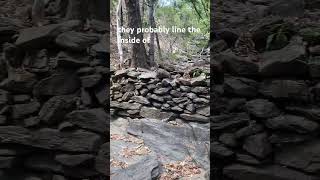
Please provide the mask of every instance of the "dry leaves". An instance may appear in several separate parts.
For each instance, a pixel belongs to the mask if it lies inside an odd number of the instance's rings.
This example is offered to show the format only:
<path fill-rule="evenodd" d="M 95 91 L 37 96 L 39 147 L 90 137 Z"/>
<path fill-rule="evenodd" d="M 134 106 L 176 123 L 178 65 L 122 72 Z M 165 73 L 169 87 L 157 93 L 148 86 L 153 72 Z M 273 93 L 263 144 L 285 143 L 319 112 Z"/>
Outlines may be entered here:
<path fill-rule="evenodd" d="M 123 157 L 128 158 L 138 155 L 138 156 L 145 155 L 149 154 L 151 151 L 148 147 L 142 145 L 132 148 L 125 148 L 120 152 L 122 153 L 120 153 Z"/>
<path fill-rule="evenodd" d="M 140 139 L 130 135 L 124 135 L 116 134 L 112 134 L 111 136 L 111 140 L 121 140 L 127 142 L 131 142 L 137 144 L 143 144 L 144 142 L 144 141 Z"/>
<path fill-rule="evenodd" d="M 193 177 L 193 176 L 201 173 L 200 167 L 198 167 L 194 162 L 193 164 L 192 159 L 193 158 L 189 157 L 184 160 L 185 161 L 179 162 L 164 164 L 165 172 L 162 176 L 161 174 L 160 180 L 174 180 L 178 179 L 182 177 Z"/>
<path fill-rule="evenodd" d="M 111 165 L 112 167 L 116 167 L 124 169 L 128 167 L 128 164 L 125 162 L 120 161 L 112 159 L 111 160 Z"/>

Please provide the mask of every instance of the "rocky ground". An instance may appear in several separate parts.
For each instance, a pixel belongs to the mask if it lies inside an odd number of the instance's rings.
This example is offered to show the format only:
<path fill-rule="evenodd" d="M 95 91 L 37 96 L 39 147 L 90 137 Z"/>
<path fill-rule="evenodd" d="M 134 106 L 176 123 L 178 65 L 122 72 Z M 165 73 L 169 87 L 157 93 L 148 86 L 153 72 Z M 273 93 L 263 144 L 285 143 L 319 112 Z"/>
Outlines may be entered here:
<path fill-rule="evenodd" d="M 319 115 L 320 109 L 319 105 L 320 51 L 320 27 L 319 19 L 320 5 L 318 0 L 295 0 L 291 1 L 257 0 L 239 1 L 229 0 L 227 1 L 217 1 L 213 6 L 217 9 L 213 14 L 213 21 L 216 28 L 214 31 L 213 54 L 211 61 L 212 69 L 216 70 L 211 74 L 214 80 L 211 86 L 211 138 L 211 178 L 218 180 L 255 180 L 259 179 L 274 180 L 310 180 L 320 179 L 319 154 L 320 150 L 319 127 Z M 253 39 L 260 58 L 259 62 L 254 62 L 247 58 L 237 55 L 232 51 L 236 40 L 241 32 L 251 30 Z"/>
<path fill-rule="evenodd" d="M 109 117 L 108 97 L 109 65 L 108 58 L 109 54 L 107 42 L 108 27 L 106 22 L 92 19 L 85 25 L 79 20 L 61 18 L 61 14 L 54 16 L 53 11 L 46 10 L 46 20 L 43 26 L 33 26 L 28 19 L 27 15 L 21 16 L 22 5 L 29 5 L 26 0 L 22 2 L 18 1 L 1 1 L 0 34 L 1 57 L 0 62 L 0 180 L 70 180 L 83 179 L 98 180 L 107 179 L 109 172 L 109 132 L 107 124 Z M 51 7 L 60 7 L 62 1 L 50 1 Z"/>
<path fill-rule="evenodd" d="M 119 70 L 114 72 L 112 76 L 111 97 L 111 101 L 110 106 L 113 117 L 111 121 L 111 178 L 115 180 L 130 179 L 136 180 L 145 179 L 159 179 L 163 180 L 180 179 L 209 179 L 209 121 L 210 117 L 209 96 L 209 78 L 208 73 L 202 72 L 195 78 L 187 79 L 180 77 L 183 73 L 167 65 L 154 71 L 150 71 L 133 69 Z"/>

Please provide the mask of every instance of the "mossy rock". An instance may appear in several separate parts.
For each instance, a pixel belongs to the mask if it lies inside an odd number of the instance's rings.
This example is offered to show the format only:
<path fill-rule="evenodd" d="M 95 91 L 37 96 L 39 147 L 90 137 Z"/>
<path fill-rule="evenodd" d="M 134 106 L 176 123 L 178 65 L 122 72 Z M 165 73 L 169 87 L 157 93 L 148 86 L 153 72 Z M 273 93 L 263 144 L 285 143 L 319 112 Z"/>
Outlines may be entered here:
<path fill-rule="evenodd" d="M 319 44 L 320 44 L 320 28 L 315 28 L 309 27 L 311 28 L 305 28 L 300 30 L 299 34 L 303 37 L 303 40 L 308 42 L 308 43 L 312 45 Z"/>

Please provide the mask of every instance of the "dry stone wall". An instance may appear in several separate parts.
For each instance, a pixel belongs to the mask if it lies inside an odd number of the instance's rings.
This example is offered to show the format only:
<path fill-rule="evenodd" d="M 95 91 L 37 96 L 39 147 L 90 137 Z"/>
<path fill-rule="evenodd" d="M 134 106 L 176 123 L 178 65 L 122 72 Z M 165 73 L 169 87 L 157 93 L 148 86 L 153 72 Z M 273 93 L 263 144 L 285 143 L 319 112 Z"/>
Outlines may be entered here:
<path fill-rule="evenodd" d="M 211 158 L 212 178 L 219 180 L 255 180 L 259 179 L 278 180 L 307 180 L 320 178 L 320 167 L 318 163 L 318 155 L 320 151 L 319 128 L 319 84 L 319 44 L 319 24 L 316 19 L 319 15 L 319 7 L 314 6 L 315 9 L 306 9 L 308 4 L 317 5 L 316 1 L 270 1 L 266 4 L 262 5 L 260 1 L 236 2 L 232 0 L 224 2 L 226 8 L 234 9 L 224 13 L 224 21 L 216 21 L 220 27 L 215 31 L 217 36 L 213 45 L 215 52 L 212 56 L 213 82 L 211 89 Z M 235 41 L 240 34 L 241 30 L 244 31 L 251 30 L 253 43 L 255 43 L 259 61 L 251 61 L 250 57 L 240 56 L 233 51 Z M 232 18 L 226 14 L 231 13 L 233 17 L 237 14 L 247 14 L 236 10 L 240 6 L 249 13 L 260 12 L 257 16 L 251 16 L 245 24 L 242 17 Z M 238 20 L 241 27 L 237 27 L 234 20 Z M 275 34 L 282 39 L 272 39 Z"/>
<path fill-rule="evenodd" d="M 209 77 L 202 75 L 196 78 L 188 79 L 183 78 L 177 73 L 168 71 L 161 68 L 155 71 L 138 71 L 133 69 L 129 69 L 116 71 L 112 74 L 113 83 L 111 87 L 111 112 L 113 115 L 133 118 L 146 118 L 164 120 L 169 121 L 179 119 L 189 122 L 209 123 L 210 112 L 209 101 Z"/>
<path fill-rule="evenodd" d="M 81 21 L 75 20 L 55 22 L 39 27 L 31 27 L 18 19 L 3 17 L 0 20 L 0 44 L 1 48 L 0 71 L 0 180 L 72 180 L 85 179 L 98 180 L 107 179 L 109 166 L 109 138 L 108 121 L 109 117 L 108 110 L 108 98 L 109 64 L 108 59 L 109 55 L 107 43 L 108 35 L 108 29 L 106 22 L 91 19 L 89 27 L 84 28 Z"/>

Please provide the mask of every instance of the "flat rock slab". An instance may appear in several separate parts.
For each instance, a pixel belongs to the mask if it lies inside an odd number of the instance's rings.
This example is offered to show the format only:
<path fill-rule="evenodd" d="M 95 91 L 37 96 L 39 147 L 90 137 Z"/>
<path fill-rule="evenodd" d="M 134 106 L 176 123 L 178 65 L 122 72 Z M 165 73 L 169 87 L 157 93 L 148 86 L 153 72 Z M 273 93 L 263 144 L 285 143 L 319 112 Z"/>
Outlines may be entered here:
<path fill-rule="evenodd" d="M 76 28 L 80 26 L 81 22 L 77 20 L 72 20 L 70 21 L 64 22 L 60 24 L 53 24 L 45 26 L 28 28 L 21 31 L 19 36 L 15 43 L 18 46 L 26 49 L 35 48 L 42 48 L 48 45 L 50 43 L 49 42 L 53 41 L 55 37 L 62 33 Z"/>
<path fill-rule="evenodd" d="M 162 162 L 181 161 L 185 160 L 190 155 L 199 165 L 205 169 L 209 168 L 209 136 L 210 132 L 209 127 L 205 126 L 189 126 L 185 124 L 180 126 L 176 126 L 163 122 L 157 120 L 147 119 L 142 119 L 129 122 L 128 133 L 136 136 L 144 140 L 145 145 L 151 148 L 151 150 L 155 152 Z"/>
<path fill-rule="evenodd" d="M 156 157 L 148 156 L 146 156 L 138 162 L 137 163 L 132 165 L 125 169 L 119 169 L 118 171 L 112 172 L 111 177 L 111 179 L 116 180 L 122 180 L 126 179 L 135 180 L 149 180 L 154 179 L 159 176 L 160 172 L 160 164 L 157 159 Z"/>
<path fill-rule="evenodd" d="M 34 87 L 34 94 L 39 97 L 40 96 L 48 96 L 65 95 L 70 94 L 74 92 L 78 89 L 80 88 L 80 80 L 78 76 L 73 72 L 60 72 L 62 73 L 58 73 L 54 74 L 47 78 L 43 79 L 37 83 Z"/>
<path fill-rule="evenodd" d="M 57 37 L 55 41 L 58 45 L 64 48 L 74 51 L 82 51 L 99 41 L 99 37 L 97 35 L 84 33 L 77 32 L 73 31 L 68 31 L 70 32 L 65 32 L 57 36 Z"/>

